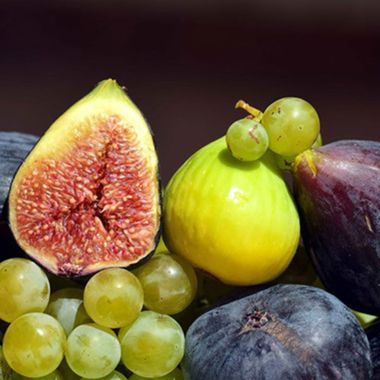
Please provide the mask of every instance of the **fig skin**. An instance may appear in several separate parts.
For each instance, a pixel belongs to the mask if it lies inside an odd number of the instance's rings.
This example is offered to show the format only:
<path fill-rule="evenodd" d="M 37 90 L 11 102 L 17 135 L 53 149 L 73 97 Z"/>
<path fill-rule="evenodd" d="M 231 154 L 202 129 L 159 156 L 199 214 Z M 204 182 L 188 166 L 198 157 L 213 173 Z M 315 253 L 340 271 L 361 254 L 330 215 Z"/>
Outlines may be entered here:
<path fill-rule="evenodd" d="M 195 267 L 211 275 L 226 284 L 244 286 L 261 284 L 271 281 L 280 275 L 288 266 L 294 255 L 298 245 L 300 236 L 300 226 L 298 214 L 293 200 L 282 174 L 276 165 L 273 155 L 269 150 L 260 160 L 252 162 L 243 162 L 236 159 L 228 151 L 224 136 L 206 145 L 189 157 L 173 176 L 165 190 L 163 213 L 163 238 L 170 252 L 184 257 Z"/>
<path fill-rule="evenodd" d="M 131 267 L 142 263 L 153 254 L 161 233 L 161 208 L 162 198 L 157 156 L 151 130 L 141 112 L 117 83 L 112 78 L 99 83 L 94 90 L 72 106 L 53 123 L 34 147 L 17 172 L 13 180 L 9 194 L 9 224 L 15 239 L 25 253 L 53 274 L 69 277 L 81 277 L 85 278 L 100 270 L 110 267 Z"/>
<path fill-rule="evenodd" d="M 0 131 L 0 223 L 7 221 L 7 212 L 6 207 L 9 190 L 14 176 L 17 170 L 38 140 L 39 137 L 31 134 L 16 132 L 6 132 Z"/>
<path fill-rule="evenodd" d="M 350 140 L 342 140 L 305 152 L 297 157 L 293 170 L 295 196 L 301 219 L 301 228 L 303 240 L 315 266 L 317 273 L 326 289 L 335 295 L 351 308 L 368 314 L 379 315 L 380 311 L 380 155 L 380 143 L 372 141 Z"/>
<path fill-rule="evenodd" d="M 0 237 L 1 251 L 0 260 L 5 260 L 5 259 L 17 256 L 23 256 L 24 253 L 17 244 L 7 223 L 8 217 L 8 196 L 10 187 L 14 176 L 18 168 L 22 163 L 40 137 L 34 135 L 20 132 L 12 132 L 0 131 Z"/>
<path fill-rule="evenodd" d="M 272 380 L 285 379 L 292 380 L 297 379 L 332 380 L 336 379 L 355 380 L 366 380 L 371 378 L 372 372 L 369 343 L 366 334 L 350 310 L 334 296 L 320 289 L 303 285 L 277 285 L 268 289 L 214 309 L 204 314 L 193 323 L 186 334 L 186 343 L 185 356 L 182 366 L 185 380 L 213 380 L 218 379 L 241 380 L 249 379 Z"/>
<path fill-rule="evenodd" d="M 369 342 L 371 350 L 371 357 L 373 365 L 373 375 L 372 380 L 380 380 L 380 321 L 376 321 L 376 322 L 369 326 L 366 330 L 367 335 Z"/>

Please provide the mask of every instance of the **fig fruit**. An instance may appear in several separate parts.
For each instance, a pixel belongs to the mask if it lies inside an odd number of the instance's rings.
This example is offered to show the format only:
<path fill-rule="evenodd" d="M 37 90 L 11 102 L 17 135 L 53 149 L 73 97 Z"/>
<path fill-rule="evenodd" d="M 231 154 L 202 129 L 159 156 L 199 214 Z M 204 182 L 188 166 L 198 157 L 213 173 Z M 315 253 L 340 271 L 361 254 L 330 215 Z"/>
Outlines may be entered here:
<path fill-rule="evenodd" d="M 182 367 L 185 380 L 204 380 L 227 379 L 233 380 L 252 379 L 268 380 L 287 379 L 309 379 L 320 380 L 325 379 L 366 380 L 371 378 L 372 368 L 369 343 L 366 334 L 350 310 L 334 296 L 320 289 L 303 285 L 276 285 L 267 289 L 211 310 L 199 317 L 190 327 L 186 335 L 185 355 Z"/>
<path fill-rule="evenodd" d="M 166 189 L 164 199 L 164 225 L 163 238 L 170 252 L 181 255 L 196 267 L 212 275 L 225 283 L 233 285 L 252 285 L 270 281 L 278 276 L 285 270 L 292 258 L 298 245 L 300 234 L 299 219 L 295 205 L 284 180 L 271 152 L 267 152 L 261 159 L 253 162 L 243 162 L 234 158 L 228 151 L 223 137 L 207 145 L 194 154 L 179 168 L 170 181 Z"/>
<path fill-rule="evenodd" d="M 373 375 L 372 380 L 380 380 L 380 321 L 377 321 L 366 329 L 367 336 L 370 344 L 371 352 L 371 357 L 373 365 Z"/>
<path fill-rule="evenodd" d="M 29 152 L 33 148 L 39 137 L 27 133 L 11 132 L 0 132 L 0 222 L 7 220 L 6 215 L 4 215 L 4 211 L 12 180 L 18 168 L 22 163 Z"/>
<path fill-rule="evenodd" d="M 9 220 L 11 229 L 17 242 L 28 255 L 54 274 L 69 276 L 83 276 L 108 267 L 126 267 L 139 262 L 153 252 L 159 237 L 160 221 L 160 194 L 158 174 L 158 161 L 150 129 L 141 113 L 115 81 L 110 79 L 102 82 L 91 92 L 58 118 L 38 142 L 18 170 L 11 187 L 9 198 Z"/>
<path fill-rule="evenodd" d="M 363 328 L 367 328 L 368 327 L 376 321 L 378 320 L 378 316 L 371 315 L 355 311 L 356 310 L 352 310 L 353 313 L 356 317 Z"/>
<path fill-rule="evenodd" d="M 380 311 L 380 160 L 380 143 L 371 141 L 345 140 L 328 144 L 316 149 L 306 151 L 297 157 L 293 168 L 294 186 L 302 224 L 302 233 L 305 246 L 310 254 L 318 275 L 327 290 L 335 295 L 353 309 L 369 314 L 379 315 Z"/>

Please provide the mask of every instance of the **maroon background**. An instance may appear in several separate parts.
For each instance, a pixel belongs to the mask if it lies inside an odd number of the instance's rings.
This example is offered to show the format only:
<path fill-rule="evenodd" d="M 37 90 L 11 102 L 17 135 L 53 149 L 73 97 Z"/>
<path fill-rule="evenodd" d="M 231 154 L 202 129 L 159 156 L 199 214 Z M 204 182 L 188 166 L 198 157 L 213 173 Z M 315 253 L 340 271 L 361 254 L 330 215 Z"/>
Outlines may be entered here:
<path fill-rule="evenodd" d="M 237 99 L 242 98 L 262 109 L 279 97 L 293 95 L 308 99 L 320 113 L 324 142 L 343 138 L 380 139 L 379 121 L 380 103 L 380 2 L 367 0 L 355 1 L 324 0 L 310 1 L 233 0 L 229 1 L 121 0 L 95 1 L 87 0 L 27 1 L 0 1 L 0 94 L 1 130 L 19 130 L 40 134 L 70 105 L 92 89 L 97 82 L 110 76 L 127 86 L 129 94 L 145 114 L 155 134 L 164 182 L 168 180 L 176 168 L 196 149 L 223 134 L 230 123 L 244 114 L 233 109 Z"/>

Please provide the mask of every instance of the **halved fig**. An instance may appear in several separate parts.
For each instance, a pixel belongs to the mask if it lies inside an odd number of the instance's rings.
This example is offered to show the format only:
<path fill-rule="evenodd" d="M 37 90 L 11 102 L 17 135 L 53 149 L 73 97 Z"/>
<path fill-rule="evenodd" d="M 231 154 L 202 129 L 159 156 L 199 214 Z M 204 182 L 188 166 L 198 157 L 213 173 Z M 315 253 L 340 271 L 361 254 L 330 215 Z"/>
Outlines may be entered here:
<path fill-rule="evenodd" d="M 83 276 L 108 267 L 127 267 L 138 262 L 153 252 L 159 237 L 161 208 L 158 161 L 151 132 L 142 114 L 116 82 L 110 79 L 102 82 L 89 94 L 78 102 L 57 119 L 35 146 L 17 172 L 12 184 L 9 197 L 9 220 L 11 229 L 18 243 L 27 254 L 54 274 L 69 276 Z"/>

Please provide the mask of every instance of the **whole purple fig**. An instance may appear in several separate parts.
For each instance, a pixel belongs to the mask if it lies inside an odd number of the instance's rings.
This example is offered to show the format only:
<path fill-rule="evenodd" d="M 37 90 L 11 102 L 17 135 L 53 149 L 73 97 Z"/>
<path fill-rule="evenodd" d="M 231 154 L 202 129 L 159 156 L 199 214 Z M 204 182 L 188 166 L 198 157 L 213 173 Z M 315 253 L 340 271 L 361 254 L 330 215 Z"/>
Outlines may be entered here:
<path fill-rule="evenodd" d="M 373 375 L 372 380 L 380 380 L 380 321 L 378 320 L 371 325 L 365 330 L 368 338 L 371 350 L 371 358 L 373 366 Z"/>
<path fill-rule="evenodd" d="M 334 296 L 321 289 L 309 286 L 290 285 L 277 285 L 213 309 L 200 316 L 191 326 L 186 335 L 186 343 L 185 356 L 182 365 L 185 380 L 338 380 L 371 380 L 372 372 L 369 343 L 364 331 L 351 311 Z"/>
<path fill-rule="evenodd" d="M 352 308 L 366 313 L 379 315 L 380 311 L 380 143 L 372 141 L 344 140 L 325 145 L 319 148 L 306 151 L 297 157 L 293 169 L 296 200 L 300 211 L 303 238 L 320 278 L 327 289 Z"/>

